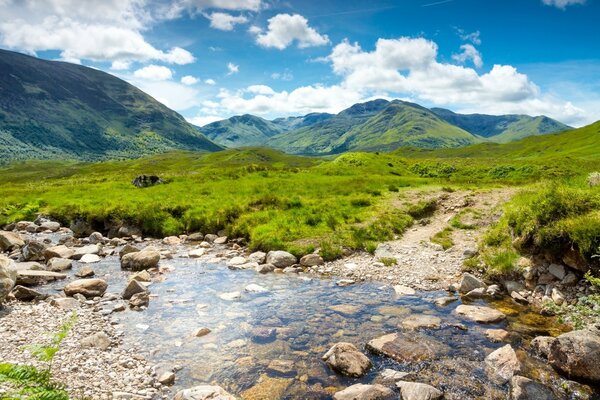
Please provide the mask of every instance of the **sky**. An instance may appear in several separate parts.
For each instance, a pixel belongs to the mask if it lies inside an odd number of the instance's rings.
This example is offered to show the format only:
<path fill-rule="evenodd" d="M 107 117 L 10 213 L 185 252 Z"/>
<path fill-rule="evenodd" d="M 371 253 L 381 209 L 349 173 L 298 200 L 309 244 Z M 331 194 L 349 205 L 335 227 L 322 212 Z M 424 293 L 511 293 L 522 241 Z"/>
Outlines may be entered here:
<path fill-rule="evenodd" d="M 234 115 L 248 113 L 267 118 L 321 112 L 336 113 L 356 103 L 377 98 L 399 98 L 431 107 L 442 107 L 465 113 L 546 115 L 577 127 L 600 119 L 600 0 L 231 0 L 0 0 L 0 47 L 52 60 L 60 60 L 97 68 L 130 82 L 199 126 Z"/>

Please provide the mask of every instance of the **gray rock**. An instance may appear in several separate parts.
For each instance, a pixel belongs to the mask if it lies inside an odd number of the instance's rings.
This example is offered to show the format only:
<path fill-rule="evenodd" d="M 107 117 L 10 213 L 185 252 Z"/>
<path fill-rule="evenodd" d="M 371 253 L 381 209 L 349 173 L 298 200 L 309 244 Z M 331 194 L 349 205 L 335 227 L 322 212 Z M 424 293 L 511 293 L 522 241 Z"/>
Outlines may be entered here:
<path fill-rule="evenodd" d="M 104 239 L 103 235 L 99 232 L 94 232 L 89 236 L 89 240 L 90 244 L 99 244 L 103 243 Z"/>
<path fill-rule="evenodd" d="M 213 243 L 217 238 L 218 240 L 218 235 L 212 234 L 208 234 L 204 236 L 204 241 L 205 241 L 209 243 Z"/>
<path fill-rule="evenodd" d="M 141 250 L 140 249 L 130 244 L 125 244 L 121 250 L 119 252 L 119 256 L 121 260 L 125 255 L 132 253 L 138 252 Z"/>
<path fill-rule="evenodd" d="M 201 233 L 193 233 L 187 236 L 186 241 L 191 242 L 202 242 L 204 239 L 204 235 Z"/>
<path fill-rule="evenodd" d="M 253 253 L 248 256 L 248 261 L 251 262 L 255 262 L 259 264 L 264 264 L 266 259 L 266 253 L 259 251 Z"/>
<path fill-rule="evenodd" d="M 160 253 L 155 250 L 144 249 L 144 250 L 137 252 L 130 253 L 123 256 L 121 260 L 121 267 L 124 269 L 130 269 L 134 271 L 138 271 L 157 267 L 160 260 Z"/>
<path fill-rule="evenodd" d="M 151 282 L 151 276 L 149 272 L 145 270 L 143 270 L 132 274 L 129 278 L 129 280 L 135 280 L 141 282 Z"/>
<path fill-rule="evenodd" d="M 272 272 L 275 270 L 275 266 L 272 264 L 262 264 L 255 268 L 258 273 L 264 274 Z"/>
<path fill-rule="evenodd" d="M 386 368 L 379 374 L 379 378 L 382 382 L 387 383 L 394 383 L 401 380 L 405 379 L 410 373 L 387 368 Z"/>
<path fill-rule="evenodd" d="M 433 360 L 446 353 L 449 349 L 447 346 L 427 336 L 412 332 L 410 333 L 399 333 L 397 332 L 384 335 L 368 342 L 366 347 L 372 352 L 386 356 L 400 362 L 412 362 Z"/>
<path fill-rule="evenodd" d="M 463 275 L 458 289 L 460 293 L 465 294 L 475 289 L 480 288 L 487 288 L 484 282 L 479 279 L 473 275 L 469 273 L 464 273 Z"/>
<path fill-rule="evenodd" d="M 63 290 L 67 296 L 72 296 L 76 294 L 81 294 L 87 298 L 100 297 L 105 293 L 108 286 L 105 280 L 94 278 L 92 279 L 81 279 L 73 281 L 66 285 Z"/>
<path fill-rule="evenodd" d="M 513 376 L 521 371 L 521 364 L 515 352 L 510 344 L 508 344 L 490 353 L 485 359 L 485 365 L 489 368 L 492 379 L 496 382 L 502 384 L 510 380 Z"/>
<path fill-rule="evenodd" d="M 251 338 L 254 342 L 263 344 L 271 342 L 275 340 L 277 335 L 276 329 L 267 327 L 258 327 L 251 330 Z"/>
<path fill-rule="evenodd" d="M 81 278 L 87 278 L 91 277 L 95 275 L 95 272 L 91 267 L 87 266 L 82 266 L 75 274 L 75 276 Z"/>
<path fill-rule="evenodd" d="M 146 292 L 142 292 L 134 294 L 129 301 L 129 306 L 132 308 L 147 307 L 149 304 L 149 294 L 146 290 Z"/>
<path fill-rule="evenodd" d="M 75 221 L 70 225 L 71 232 L 72 230 L 74 235 L 74 236 L 80 238 L 84 237 L 88 237 L 90 234 L 94 232 L 94 231 L 91 226 L 88 222 L 80 219 L 79 219 Z"/>
<path fill-rule="evenodd" d="M 70 259 L 76 251 L 64 245 L 57 245 L 59 246 L 54 246 L 46 248 L 44 254 L 45 259 L 48 260 L 55 258 Z"/>
<path fill-rule="evenodd" d="M 396 385 L 400 390 L 402 400 L 437 400 L 443 398 L 443 393 L 434 387 L 433 386 L 421 383 L 404 381 L 396 382 Z"/>
<path fill-rule="evenodd" d="M 18 300 L 23 301 L 30 301 L 43 299 L 48 296 L 44 294 L 30 288 L 25 287 L 20 285 L 16 285 L 12 291 L 12 295 Z"/>
<path fill-rule="evenodd" d="M 99 245 L 97 244 L 91 244 L 82 247 L 76 248 L 74 253 L 71 257 L 71 259 L 78 260 L 80 260 L 84 255 L 89 254 L 98 255 L 101 249 Z"/>
<path fill-rule="evenodd" d="M 124 299 L 128 300 L 132 298 L 132 296 L 138 293 L 147 292 L 147 288 L 142 284 L 136 280 L 130 280 L 128 284 L 124 290 L 122 295 L 123 299 Z"/>
<path fill-rule="evenodd" d="M 72 268 L 72 260 L 64 258 L 61 258 L 55 257 L 50 259 L 49 258 L 47 265 L 47 269 L 54 272 L 62 272 L 68 270 Z"/>
<path fill-rule="evenodd" d="M 578 278 L 574 273 L 570 272 L 562 279 L 561 284 L 565 286 L 572 286 L 576 285 L 579 279 Z"/>
<path fill-rule="evenodd" d="M 310 254 L 303 256 L 300 260 L 300 265 L 308 267 L 316 266 L 324 264 L 324 260 L 323 259 L 320 255 L 316 254 Z"/>
<path fill-rule="evenodd" d="M 379 384 L 367 385 L 369 384 L 356 384 L 335 393 L 333 397 L 334 400 L 390 400 L 394 398 L 394 393 L 391 389 Z"/>
<path fill-rule="evenodd" d="M 458 299 L 457 298 L 449 296 L 444 296 L 446 297 L 440 297 L 435 299 L 434 302 L 437 306 L 444 307 L 449 304 L 450 304 Z"/>
<path fill-rule="evenodd" d="M 18 233 L 11 232 L 7 231 L 0 231 L 0 252 L 10 251 L 18 249 L 25 245 L 24 241 Z"/>
<path fill-rule="evenodd" d="M 96 263 L 100 261 L 100 257 L 96 254 L 85 254 L 81 257 L 80 262 L 85 264 Z"/>
<path fill-rule="evenodd" d="M 344 342 L 341 342 L 334 345 L 324 354 L 322 358 L 330 368 L 344 375 L 352 377 L 362 377 L 372 366 L 371 361 L 352 344 Z"/>
<path fill-rule="evenodd" d="M 525 290 L 525 286 L 521 283 L 516 281 L 504 281 L 504 286 L 506 290 L 509 294 L 513 292 L 513 291 L 518 292 Z"/>
<path fill-rule="evenodd" d="M 456 313 L 463 316 L 468 319 L 480 323 L 493 323 L 501 321 L 505 319 L 506 315 L 499 311 L 489 307 L 481 306 L 463 305 L 459 305 L 455 310 Z"/>
<path fill-rule="evenodd" d="M 51 299 L 50 304 L 51 305 L 58 308 L 65 310 L 72 310 L 80 307 L 80 303 L 77 299 L 69 297 L 68 298 L 60 297 L 59 298 L 55 298 Z"/>
<path fill-rule="evenodd" d="M 550 364 L 556 369 L 563 372 L 572 379 L 581 379 L 596 383 L 600 383 L 600 368 L 597 366 L 600 359 L 600 336 L 595 332 L 584 330 L 576 330 L 560 335 L 552 342 L 548 359 Z"/>
<path fill-rule="evenodd" d="M 556 264 L 552 263 L 554 264 L 550 264 L 548 268 L 548 272 L 554 276 L 559 280 L 561 280 L 566 276 L 567 272 L 565 266 L 564 266 L 560 264 Z"/>
<path fill-rule="evenodd" d="M 270 251 L 267 255 L 266 259 L 266 263 L 272 264 L 277 268 L 284 268 L 292 266 L 296 264 L 297 260 L 295 256 L 287 252 L 283 251 Z"/>
<path fill-rule="evenodd" d="M 435 316 L 423 314 L 414 314 L 402 320 L 401 325 L 403 329 L 410 330 L 430 329 L 439 328 L 441 324 L 441 319 Z"/>
<path fill-rule="evenodd" d="M 219 244 L 223 244 L 227 243 L 228 238 L 226 237 L 228 236 L 221 236 L 214 239 L 213 243 L 219 245 Z"/>
<path fill-rule="evenodd" d="M 66 275 L 61 273 L 49 271 L 41 270 L 23 270 L 19 269 L 17 272 L 17 279 L 16 283 L 20 285 L 30 286 L 35 285 L 43 284 L 47 282 L 66 278 Z"/>
<path fill-rule="evenodd" d="M 53 232 L 57 232 L 60 228 L 60 223 L 53 221 L 46 221 L 41 223 L 39 227 L 39 231 L 42 232 L 47 230 Z"/>
<path fill-rule="evenodd" d="M 234 396 L 227 392 L 222 388 L 218 386 L 206 385 L 202 385 L 182 390 L 176 393 L 173 400 L 237 400 Z"/>
<path fill-rule="evenodd" d="M 416 294 L 416 292 L 413 288 L 406 286 L 400 285 L 396 285 L 393 287 L 396 295 L 400 297 L 405 296 L 411 296 Z"/>
<path fill-rule="evenodd" d="M 34 240 L 30 240 L 26 245 L 21 248 L 21 252 L 24 260 L 27 261 L 45 261 L 44 252 L 47 247 L 44 243 Z"/>
<path fill-rule="evenodd" d="M 108 349 L 111 345 L 111 339 L 106 333 L 102 332 L 98 332 L 85 338 L 81 339 L 80 344 L 83 347 L 90 347 L 97 348 L 104 351 Z"/>
<path fill-rule="evenodd" d="M 141 237 L 142 233 L 140 229 L 134 226 L 128 225 L 124 225 L 119 228 L 117 232 L 117 236 L 121 238 L 128 237 L 135 237 L 133 236 Z"/>
<path fill-rule="evenodd" d="M 533 352 L 537 355 L 546 358 L 549 356 L 551 346 L 555 339 L 554 337 L 546 336 L 539 336 L 531 340 L 530 346 Z"/>
<path fill-rule="evenodd" d="M 15 285 L 17 280 L 17 272 L 14 261 L 5 256 L 0 253 L 0 304 L 9 294 Z"/>
<path fill-rule="evenodd" d="M 513 400 L 557 400 L 558 398 L 554 394 L 551 389 L 542 384 L 521 376 L 513 376 L 511 380 L 510 399 Z"/>
<path fill-rule="evenodd" d="M 485 288 L 481 287 L 472 290 L 465 294 L 463 297 L 467 299 L 476 299 L 483 298 L 487 296 L 487 291 Z"/>

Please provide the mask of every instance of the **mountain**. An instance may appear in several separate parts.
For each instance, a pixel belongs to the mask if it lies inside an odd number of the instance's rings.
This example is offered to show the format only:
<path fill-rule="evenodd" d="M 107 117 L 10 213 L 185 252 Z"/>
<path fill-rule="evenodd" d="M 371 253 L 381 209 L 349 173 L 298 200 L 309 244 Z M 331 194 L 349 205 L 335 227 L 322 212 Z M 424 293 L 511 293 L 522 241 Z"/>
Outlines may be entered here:
<path fill-rule="evenodd" d="M 275 136 L 269 141 L 269 145 L 291 153 L 302 154 L 334 154 L 346 151 L 390 151 L 402 146 L 431 147 L 456 147 L 480 142 L 481 139 L 462 129 L 447 123 L 428 109 L 413 103 L 396 100 L 391 102 L 379 99 L 373 101 L 357 104 L 322 122 L 317 124 Z"/>
<path fill-rule="evenodd" d="M 278 118 L 273 120 L 272 122 L 277 125 L 281 127 L 283 131 L 287 131 L 313 125 L 331 118 L 334 114 L 324 113 L 311 113 L 306 115 L 297 117 L 292 117 Z"/>
<path fill-rule="evenodd" d="M 280 125 L 256 116 L 247 114 L 239 116 L 235 116 L 228 119 L 211 123 L 200 128 L 201 132 L 216 143 L 226 147 L 238 147 L 259 146 L 264 144 L 271 137 L 284 131 L 284 128 Z"/>
<path fill-rule="evenodd" d="M 215 151 L 222 148 L 206 138 L 182 117 L 137 88 L 118 78 L 95 69 L 63 62 L 43 60 L 11 51 L 0 50 L 0 161 L 39 158 L 66 158 L 88 160 L 112 158 L 129 158 L 176 149 Z"/>
<path fill-rule="evenodd" d="M 504 143 L 530 136 L 560 132 L 574 128 L 545 116 L 532 117 L 527 115 L 499 115 L 499 116 L 479 114 L 459 114 L 443 108 L 432 108 L 431 110 L 441 118 L 448 122 L 474 134 L 488 139 L 493 142 Z"/>

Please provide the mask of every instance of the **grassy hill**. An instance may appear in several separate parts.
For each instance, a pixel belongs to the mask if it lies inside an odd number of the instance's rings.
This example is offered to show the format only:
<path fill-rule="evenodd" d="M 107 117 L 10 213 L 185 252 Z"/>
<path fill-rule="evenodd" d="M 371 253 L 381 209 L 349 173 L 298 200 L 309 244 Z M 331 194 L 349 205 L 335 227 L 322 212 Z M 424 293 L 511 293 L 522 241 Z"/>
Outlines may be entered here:
<path fill-rule="evenodd" d="M 228 119 L 211 123 L 200 128 L 203 134 L 216 143 L 225 147 L 236 147 L 259 146 L 267 142 L 271 137 L 285 131 L 280 125 L 256 116 L 246 114 L 239 116 L 235 116 Z"/>
<path fill-rule="evenodd" d="M 111 158 L 128 158 L 178 149 L 213 151 L 221 149 L 201 134 L 180 115 L 166 107 L 145 93 L 124 81 L 104 72 L 78 65 L 61 62 L 44 60 L 9 51 L 0 50 L 0 160 L 5 161 L 24 159 L 67 158 L 85 160 L 95 160 Z"/>

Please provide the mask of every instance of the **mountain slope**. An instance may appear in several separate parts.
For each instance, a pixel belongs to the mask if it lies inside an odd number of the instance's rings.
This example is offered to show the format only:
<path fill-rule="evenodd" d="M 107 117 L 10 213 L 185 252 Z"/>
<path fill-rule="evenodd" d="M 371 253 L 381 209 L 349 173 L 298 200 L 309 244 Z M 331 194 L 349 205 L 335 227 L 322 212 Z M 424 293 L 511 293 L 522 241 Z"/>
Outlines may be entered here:
<path fill-rule="evenodd" d="M 533 117 L 526 115 L 516 115 L 512 114 L 499 116 L 480 114 L 458 114 L 446 109 L 438 108 L 430 109 L 441 118 L 448 122 L 474 134 L 488 139 L 493 142 L 504 143 L 530 136 L 539 135 L 564 131 L 573 128 L 560 122 L 544 116 Z"/>
<path fill-rule="evenodd" d="M 284 131 L 281 126 L 272 122 L 256 116 L 247 114 L 239 116 L 235 116 L 228 119 L 211 123 L 200 128 L 201 132 L 216 143 L 226 147 L 239 147 L 258 146 L 262 145 L 271 137 Z"/>
<path fill-rule="evenodd" d="M 113 158 L 128 158 L 175 149 L 204 150 L 215 151 L 221 149 L 201 134 L 181 116 L 130 84 L 109 74 L 87 67 L 62 62 L 42 60 L 14 52 L 0 50 L 0 161 L 37 158 L 68 158 L 90 160 Z"/>
<path fill-rule="evenodd" d="M 325 113 L 311 113 L 306 115 L 297 117 L 287 117 L 274 119 L 272 122 L 277 125 L 281 127 L 283 131 L 288 131 L 301 128 L 306 126 L 310 126 L 329 119 L 334 116 L 333 114 Z"/>

